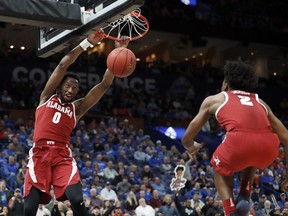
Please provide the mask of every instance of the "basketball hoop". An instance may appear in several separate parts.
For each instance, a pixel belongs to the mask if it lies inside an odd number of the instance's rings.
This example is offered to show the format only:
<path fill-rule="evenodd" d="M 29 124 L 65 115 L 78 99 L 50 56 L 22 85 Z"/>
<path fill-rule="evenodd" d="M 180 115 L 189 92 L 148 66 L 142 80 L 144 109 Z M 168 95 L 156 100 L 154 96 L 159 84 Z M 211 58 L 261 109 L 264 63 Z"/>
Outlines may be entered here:
<path fill-rule="evenodd" d="M 147 19 L 142 15 L 141 16 L 141 11 L 139 8 L 117 20 L 112 22 L 105 26 L 100 29 L 101 32 L 97 31 L 96 33 L 103 38 L 108 38 L 112 40 L 119 40 L 122 35 L 127 35 L 130 39 L 132 41 L 141 38 L 146 35 L 149 29 L 149 23 Z"/>

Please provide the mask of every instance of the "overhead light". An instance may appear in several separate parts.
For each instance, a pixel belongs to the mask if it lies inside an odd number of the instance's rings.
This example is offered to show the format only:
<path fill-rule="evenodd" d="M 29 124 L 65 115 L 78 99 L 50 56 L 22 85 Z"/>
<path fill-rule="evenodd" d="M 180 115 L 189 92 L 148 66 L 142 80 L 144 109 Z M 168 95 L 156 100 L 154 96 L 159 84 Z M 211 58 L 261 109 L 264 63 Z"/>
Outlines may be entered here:
<path fill-rule="evenodd" d="M 21 46 L 20 49 L 21 50 L 25 50 L 25 46 Z"/>
<path fill-rule="evenodd" d="M 14 45 L 10 45 L 10 49 L 14 49 Z"/>

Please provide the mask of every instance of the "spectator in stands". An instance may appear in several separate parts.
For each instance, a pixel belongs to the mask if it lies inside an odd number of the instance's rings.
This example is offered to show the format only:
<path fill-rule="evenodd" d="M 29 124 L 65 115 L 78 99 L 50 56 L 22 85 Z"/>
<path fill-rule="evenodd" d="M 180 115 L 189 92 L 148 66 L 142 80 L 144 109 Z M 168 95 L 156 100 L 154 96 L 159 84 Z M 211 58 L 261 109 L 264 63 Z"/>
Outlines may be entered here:
<path fill-rule="evenodd" d="M 263 186 L 263 189 L 266 194 L 270 194 L 273 189 L 273 184 L 275 181 L 274 176 L 273 178 L 273 174 L 271 175 L 269 174 L 269 170 L 270 169 L 266 168 L 263 170 L 263 174 L 260 177 L 260 181 Z"/>
<path fill-rule="evenodd" d="M 24 149 L 23 145 L 24 145 L 23 143 L 19 143 L 19 139 L 16 137 L 20 135 L 18 134 L 16 134 L 14 137 L 13 136 L 11 141 L 14 146 L 14 149 L 18 157 L 22 155 L 23 155 L 24 151 L 25 153 Z"/>
<path fill-rule="evenodd" d="M 220 204 L 222 201 L 223 200 L 215 199 L 213 203 L 213 207 L 208 209 L 207 214 L 205 215 L 210 216 L 224 216 L 224 214 L 223 205 Z"/>
<path fill-rule="evenodd" d="M 122 202 L 118 201 L 115 203 L 115 207 L 112 213 L 112 216 L 124 216 L 124 212 L 125 213 L 123 209 L 122 208 L 121 203 Z"/>
<path fill-rule="evenodd" d="M 203 189 L 202 190 L 199 182 L 196 182 L 193 188 L 189 191 L 187 191 L 186 195 L 188 198 L 192 198 L 196 192 L 197 193 L 198 193 L 199 198 L 200 198 L 203 202 L 208 194 L 207 190 L 205 188 Z"/>
<path fill-rule="evenodd" d="M 166 194 L 163 200 L 163 204 L 156 213 L 157 216 L 180 216 L 178 211 L 176 207 L 172 205 L 172 198 L 170 194 Z"/>
<path fill-rule="evenodd" d="M 115 191 L 111 188 L 112 186 L 110 181 L 107 181 L 104 188 L 100 191 L 100 196 L 102 200 L 104 200 L 117 201 L 118 199 L 118 197 Z"/>
<path fill-rule="evenodd" d="M 4 114 L 3 116 L 3 120 L 5 124 L 5 127 L 10 129 L 12 134 L 14 135 L 14 132 L 12 132 L 12 129 L 14 129 L 15 125 L 13 120 L 12 120 L 8 114 Z M 13 137 L 9 135 L 10 140 L 11 138 Z"/>
<path fill-rule="evenodd" d="M 163 202 L 159 195 L 159 193 L 155 188 L 152 193 L 152 198 L 151 196 L 150 205 L 155 209 L 156 213 L 161 206 L 162 206 Z"/>
<path fill-rule="evenodd" d="M 48 210 L 50 209 L 48 209 L 44 206 L 46 205 L 40 204 L 39 205 L 36 216 L 51 216 L 51 212 Z"/>
<path fill-rule="evenodd" d="M 210 187 L 210 182 L 207 178 L 206 180 L 206 175 L 205 171 L 201 170 L 203 171 L 200 171 L 200 175 L 193 180 L 194 183 L 198 183 L 200 184 L 200 188 L 207 188 L 206 186 Z"/>
<path fill-rule="evenodd" d="M 9 191 L 6 187 L 6 183 L 5 180 L 0 180 L 0 207 L 7 206 L 8 206 L 8 202 L 12 196 L 13 195 L 10 190 Z"/>
<path fill-rule="evenodd" d="M 142 180 L 142 183 L 143 184 L 141 186 L 144 187 L 142 186 L 143 185 L 145 186 L 145 190 L 146 190 L 151 193 L 152 193 L 153 187 L 152 187 L 150 182 L 152 181 L 146 176 L 144 176 Z"/>
<path fill-rule="evenodd" d="M 101 214 L 99 206 L 95 206 L 91 211 L 90 216 L 101 216 Z"/>
<path fill-rule="evenodd" d="M 161 170 L 159 169 L 162 163 L 161 159 L 158 156 L 158 152 L 156 150 L 152 150 L 152 155 L 148 161 L 149 166 L 155 171 L 159 172 Z"/>
<path fill-rule="evenodd" d="M 173 172 L 173 168 L 170 162 L 170 158 L 168 156 L 164 156 L 163 161 L 160 166 L 161 175 L 162 174 L 166 176 L 170 176 L 169 175 L 173 174 L 174 170 Z"/>
<path fill-rule="evenodd" d="M 9 183 L 15 186 L 16 186 L 17 182 L 16 181 L 16 177 L 18 172 L 18 168 L 19 164 L 15 161 L 15 156 L 9 156 L 8 160 L 8 164 L 6 164 L 6 168 L 8 173 L 7 177 L 7 181 L 9 181 Z"/>
<path fill-rule="evenodd" d="M 253 202 L 259 202 L 259 199 L 261 195 L 261 188 L 259 186 L 255 186 L 253 192 L 252 190 L 251 199 Z"/>
<path fill-rule="evenodd" d="M 120 150 L 120 146 L 118 151 L 119 153 L 119 155 L 117 157 L 117 161 L 120 162 L 121 162 L 125 165 L 127 166 L 131 163 L 126 154 L 126 151 L 123 149 Z"/>
<path fill-rule="evenodd" d="M 156 176 L 154 179 L 155 180 L 150 182 L 152 183 L 150 183 L 152 187 L 153 190 L 151 191 L 156 190 L 157 190 L 159 194 L 160 197 L 164 197 L 166 193 L 166 187 L 164 183 L 160 181 L 162 180 L 160 178 Z M 150 204 L 151 206 L 151 203 Z"/>
<path fill-rule="evenodd" d="M 2 92 L 1 97 L 1 103 L 3 108 L 12 108 L 13 106 L 13 100 L 11 96 L 5 88 Z"/>
<path fill-rule="evenodd" d="M 85 164 L 85 165 L 80 171 L 81 178 L 84 179 L 90 180 L 94 177 L 93 176 L 92 161 L 90 159 L 86 161 Z"/>
<path fill-rule="evenodd" d="M 9 144 L 5 150 L 4 151 L 4 152 L 6 156 L 6 157 L 15 156 L 16 154 L 15 147 L 13 143 L 9 143 Z"/>
<path fill-rule="evenodd" d="M 137 216 L 155 216 L 155 211 L 151 206 L 146 204 L 146 202 L 144 198 L 140 198 L 139 201 L 139 205 L 136 209 L 135 211 L 136 215 Z"/>
<path fill-rule="evenodd" d="M 93 161 L 93 166 L 96 162 L 99 166 L 100 171 L 103 171 L 106 167 L 107 166 L 105 162 L 104 163 L 103 158 L 102 153 L 101 155 L 100 153 L 96 155 L 96 159 L 94 160 Z"/>
<path fill-rule="evenodd" d="M 27 165 L 26 163 L 22 165 L 22 168 L 18 169 L 18 172 L 16 176 L 16 180 L 18 187 L 21 187 L 23 185 L 25 177 Z"/>
<path fill-rule="evenodd" d="M 129 178 L 128 182 L 132 185 L 140 185 L 140 179 L 136 177 L 133 171 L 130 171 L 129 174 Z"/>
<path fill-rule="evenodd" d="M 124 176 L 121 182 L 120 182 L 116 185 L 116 189 L 117 195 L 122 197 L 124 198 L 130 190 L 131 189 L 131 185 L 128 181 L 128 176 Z"/>
<path fill-rule="evenodd" d="M 93 165 L 93 177 L 98 176 L 104 177 L 104 169 L 102 170 L 101 171 L 98 163 L 93 163 L 92 167 Z"/>
<path fill-rule="evenodd" d="M 119 175 L 117 171 L 116 170 L 113 166 L 114 166 L 113 161 L 112 162 L 111 160 L 107 162 L 107 167 L 103 169 L 104 176 L 108 182 L 109 181 L 114 182 L 115 177 Z"/>
<path fill-rule="evenodd" d="M 207 199 L 206 200 L 205 204 L 201 209 L 205 216 L 206 216 L 209 209 L 212 208 L 213 208 L 214 198 L 213 196 L 209 196 L 205 198 Z"/>
<path fill-rule="evenodd" d="M 14 196 L 11 197 L 8 204 L 9 210 L 11 215 L 16 216 L 21 216 L 23 215 L 24 207 L 23 199 L 22 197 L 20 188 L 16 188 L 14 192 Z"/>
<path fill-rule="evenodd" d="M 137 198 L 134 192 L 133 191 L 129 191 L 129 192 L 126 197 L 125 208 L 127 210 L 130 212 L 134 211 L 139 204 L 138 203 Z"/>
<path fill-rule="evenodd" d="M 140 173 L 141 171 L 140 166 L 134 165 L 136 164 L 131 164 L 129 168 L 128 168 L 130 172 L 133 172 L 135 176 L 136 179 L 140 181 L 140 176 L 141 178 Z"/>
<path fill-rule="evenodd" d="M 83 151 L 84 149 L 84 152 L 93 153 L 93 143 L 90 139 L 89 135 L 87 134 L 85 134 L 84 139 L 84 140 L 85 141 L 81 142 L 81 147 Z"/>
<path fill-rule="evenodd" d="M 53 206 L 51 210 L 51 216 L 65 216 L 66 214 L 66 209 L 67 211 L 65 204 L 62 202 L 55 201 Z"/>
<path fill-rule="evenodd" d="M 271 211 L 272 213 L 272 208 L 271 207 L 272 203 L 268 200 L 267 199 L 264 203 L 264 208 L 262 210 L 262 214 L 265 215 L 270 215 Z"/>
<path fill-rule="evenodd" d="M 186 199 L 183 206 L 182 204 L 181 204 L 179 200 L 178 194 L 176 191 L 175 198 L 175 205 L 178 211 L 180 216 L 193 216 L 195 215 L 195 211 L 191 206 L 191 201 L 190 199 Z"/>
<path fill-rule="evenodd" d="M 146 190 L 145 185 L 141 185 L 140 188 L 139 192 L 137 193 L 138 201 L 140 198 L 144 198 L 146 202 L 146 203 L 150 205 L 151 198 L 152 196 L 150 192 L 151 191 Z"/>
<path fill-rule="evenodd" d="M 66 216 L 73 216 L 73 210 L 69 209 L 68 211 L 67 209 Z"/>
<path fill-rule="evenodd" d="M 275 175 L 275 180 L 273 184 L 273 187 L 274 191 L 280 193 L 281 191 L 282 180 L 281 175 L 277 175 L 277 172 Z"/>
<path fill-rule="evenodd" d="M 149 165 L 145 165 L 142 171 L 141 172 L 141 176 L 142 178 L 147 177 L 148 177 L 149 181 L 150 180 L 154 178 L 154 174 L 153 174 L 152 170 L 151 170 Z"/>
<path fill-rule="evenodd" d="M 191 200 L 191 206 L 192 208 L 196 208 L 198 205 L 202 210 L 202 207 L 206 204 L 200 199 L 200 195 L 199 192 L 196 191 L 193 195 L 193 198 Z"/>
<path fill-rule="evenodd" d="M 253 208 L 255 216 L 262 216 L 263 215 L 262 210 L 259 206 L 259 202 L 255 201 L 253 204 Z"/>
<path fill-rule="evenodd" d="M 138 163 L 143 164 L 147 159 L 147 155 L 143 150 L 143 148 L 140 144 L 139 146 L 138 144 L 137 149 L 134 153 L 134 158 Z"/>
<path fill-rule="evenodd" d="M 277 202 L 278 206 L 279 206 L 281 211 L 284 209 L 285 205 L 286 201 L 287 203 L 287 198 L 286 193 L 281 193 L 280 196 L 280 198 Z"/>
<path fill-rule="evenodd" d="M 91 185 L 91 187 L 95 187 L 97 191 L 101 191 L 105 185 L 105 181 L 104 183 L 103 181 L 99 175 L 96 175 L 94 178 L 94 180 Z"/>
<path fill-rule="evenodd" d="M 0 209 L 0 215 L 3 216 L 10 216 L 9 210 L 8 206 L 2 206 Z"/>
<path fill-rule="evenodd" d="M 28 133 L 25 126 L 24 125 L 20 125 L 19 128 L 19 137 L 18 141 L 20 145 L 28 147 L 27 146 Z"/>
<path fill-rule="evenodd" d="M 92 208 L 96 206 L 102 206 L 102 200 L 101 200 L 99 195 L 97 193 L 97 189 L 93 187 L 90 190 L 90 197 L 89 195 L 90 201 L 90 205 Z"/>
<path fill-rule="evenodd" d="M 262 194 L 259 199 L 259 206 L 262 210 L 264 208 L 264 204 L 267 199 L 267 196 L 264 194 Z"/>

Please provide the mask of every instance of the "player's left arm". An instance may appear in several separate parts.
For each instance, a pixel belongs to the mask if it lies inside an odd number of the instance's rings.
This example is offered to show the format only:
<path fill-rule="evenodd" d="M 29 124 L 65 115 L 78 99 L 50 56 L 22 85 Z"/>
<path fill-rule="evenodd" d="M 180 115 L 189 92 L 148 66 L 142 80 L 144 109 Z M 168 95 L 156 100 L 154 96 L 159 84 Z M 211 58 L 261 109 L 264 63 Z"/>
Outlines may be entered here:
<path fill-rule="evenodd" d="M 262 100 L 260 100 L 262 104 L 264 104 L 267 109 L 268 113 L 268 118 L 271 126 L 274 132 L 277 134 L 280 141 L 284 146 L 286 162 L 286 169 L 288 172 L 288 131 L 284 125 L 273 113 L 270 107 Z M 288 189 L 288 174 L 286 174 L 286 179 L 282 185 L 282 190 L 286 191 L 287 193 Z"/>
<path fill-rule="evenodd" d="M 262 104 L 264 104 L 267 109 L 268 113 L 268 118 L 272 128 L 274 132 L 278 135 L 280 141 L 284 146 L 286 150 L 287 147 L 287 154 L 285 150 L 287 162 L 288 164 L 288 131 L 284 125 L 274 114 L 269 106 L 262 100 L 260 100 Z"/>
<path fill-rule="evenodd" d="M 94 86 L 87 94 L 84 98 L 79 99 L 74 102 L 76 109 L 76 115 L 77 121 L 92 107 L 100 100 L 107 90 L 111 85 L 114 79 L 114 75 L 107 69 L 104 74 L 101 82 Z M 122 36 L 119 41 L 115 41 L 115 47 L 127 47 L 129 43 L 129 37 L 127 36 Z"/>
<path fill-rule="evenodd" d="M 209 119 L 212 113 L 210 112 L 211 102 L 213 101 L 213 97 L 216 97 L 214 96 L 210 96 L 206 98 L 205 98 L 201 105 L 198 113 L 194 118 L 189 124 L 181 140 L 184 147 L 189 153 L 189 154 L 193 154 L 199 150 L 203 145 L 194 141 L 195 138 L 203 126 Z"/>

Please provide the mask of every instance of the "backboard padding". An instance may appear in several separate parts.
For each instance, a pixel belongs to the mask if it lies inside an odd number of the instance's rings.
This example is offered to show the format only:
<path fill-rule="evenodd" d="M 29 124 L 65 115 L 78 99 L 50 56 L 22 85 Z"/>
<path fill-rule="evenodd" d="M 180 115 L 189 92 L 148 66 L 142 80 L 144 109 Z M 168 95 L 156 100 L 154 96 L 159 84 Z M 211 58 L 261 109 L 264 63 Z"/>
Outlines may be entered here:
<path fill-rule="evenodd" d="M 108 0 L 95 7 L 94 10 L 86 11 L 82 11 L 82 21 L 83 25 L 74 29 L 70 30 L 65 30 L 57 29 L 53 31 L 47 33 L 44 28 L 39 28 L 39 33 L 38 37 L 39 39 L 38 43 L 37 56 L 44 58 L 48 57 L 64 49 L 69 46 L 72 42 L 79 41 L 83 39 L 96 30 L 120 18 L 136 9 L 140 7 L 144 4 L 144 0 Z"/>

